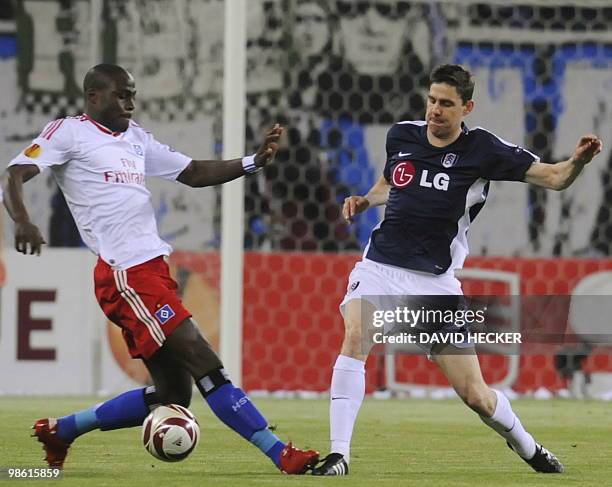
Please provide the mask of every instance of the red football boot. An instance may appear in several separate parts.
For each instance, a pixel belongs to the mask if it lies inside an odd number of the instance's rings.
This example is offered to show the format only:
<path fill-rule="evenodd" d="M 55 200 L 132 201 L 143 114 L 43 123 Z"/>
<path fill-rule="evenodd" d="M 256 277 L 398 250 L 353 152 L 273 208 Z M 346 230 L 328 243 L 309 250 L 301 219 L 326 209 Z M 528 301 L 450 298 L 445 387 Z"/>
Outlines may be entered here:
<path fill-rule="evenodd" d="M 319 452 L 314 450 L 306 450 L 306 451 L 293 447 L 292 443 L 288 443 L 281 453 L 280 459 L 281 471 L 287 474 L 294 474 L 298 475 L 303 474 L 317 464 L 319 459 Z"/>
<path fill-rule="evenodd" d="M 45 418 L 37 420 L 32 427 L 35 433 L 31 436 L 37 437 L 39 442 L 43 443 L 43 448 L 46 453 L 45 459 L 50 467 L 62 469 L 64 461 L 67 455 L 70 444 L 59 438 L 57 434 L 57 420 L 54 418 Z"/>

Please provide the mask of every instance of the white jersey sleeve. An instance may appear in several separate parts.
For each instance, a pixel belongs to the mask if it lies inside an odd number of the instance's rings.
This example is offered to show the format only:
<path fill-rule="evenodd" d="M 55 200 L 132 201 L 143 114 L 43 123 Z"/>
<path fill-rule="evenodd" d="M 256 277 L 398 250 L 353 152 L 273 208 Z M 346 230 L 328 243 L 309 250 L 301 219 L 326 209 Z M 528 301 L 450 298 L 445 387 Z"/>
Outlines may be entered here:
<path fill-rule="evenodd" d="M 32 164 L 37 166 L 41 172 L 50 167 L 64 164 L 72 158 L 73 142 L 73 135 L 68 123 L 64 123 L 66 119 L 60 119 L 49 122 L 39 136 L 34 139 L 31 144 L 15 157 L 8 165 L 27 165 Z"/>
<path fill-rule="evenodd" d="M 158 141 L 154 138 L 152 134 L 148 133 L 145 155 L 145 172 L 146 176 L 154 176 L 175 181 L 179 175 L 188 165 L 191 162 L 192 158 L 175 150 L 169 146 Z"/>

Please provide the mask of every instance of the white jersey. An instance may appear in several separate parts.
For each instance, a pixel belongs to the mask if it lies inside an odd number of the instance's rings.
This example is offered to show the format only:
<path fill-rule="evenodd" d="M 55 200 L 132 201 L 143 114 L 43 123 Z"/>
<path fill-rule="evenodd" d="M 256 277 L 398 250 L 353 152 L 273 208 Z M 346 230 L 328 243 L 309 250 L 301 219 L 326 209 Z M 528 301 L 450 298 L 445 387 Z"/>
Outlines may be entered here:
<path fill-rule="evenodd" d="M 85 115 L 56 120 L 48 124 L 31 145 L 11 161 L 10 165 L 34 164 L 42 171 L 50 169 L 64 195 L 85 244 L 113 268 L 126 269 L 161 255 L 169 255 L 173 249 L 159 237 L 149 190 L 145 187 L 145 176 L 156 176 L 175 181 L 192 159 L 159 142 L 148 132 L 131 121 L 127 132 L 113 132 Z"/>

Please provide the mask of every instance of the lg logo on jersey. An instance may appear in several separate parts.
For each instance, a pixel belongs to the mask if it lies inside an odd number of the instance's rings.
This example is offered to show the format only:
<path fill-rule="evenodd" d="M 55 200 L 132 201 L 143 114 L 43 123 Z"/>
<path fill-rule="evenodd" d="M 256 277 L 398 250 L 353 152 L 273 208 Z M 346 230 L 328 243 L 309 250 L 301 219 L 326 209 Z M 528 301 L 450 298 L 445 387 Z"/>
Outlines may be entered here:
<path fill-rule="evenodd" d="M 413 164 L 408 161 L 404 161 L 397 164 L 394 169 L 392 175 L 392 184 L 397 188 L 403 188 L 409 185 L 414 179 L 416 175 L 416 170 Z M 449 186 L 450 178 L 448 174 L 440 172 L 430 177 L 428 170 L 422 170 L 419 185 L 423 187 L 436 189 L 442 191 L 447 191 Z"/>
<path fill-rule="evenodd" d="M 444 173 L 436 173 L 431 181 L 427 179 L 429 178 L 428 170 L 423 170 L 421 176 L 420 182 L 420 186 L 429 188 L 433 187 L 434 189 L 443 191 L 447 191 L 448 189 L 450 178 L 448 174 Z"/>
<path fill-rule="evenodd" d="M 393 185 L 398 188 L 402 188 L 407 186 L 411 183 L 414 178 L 416 171 L 412 163 L 408 161 L 404 161 L 397 164 L 393 171 L 392 179 L 393 181 Z"/>

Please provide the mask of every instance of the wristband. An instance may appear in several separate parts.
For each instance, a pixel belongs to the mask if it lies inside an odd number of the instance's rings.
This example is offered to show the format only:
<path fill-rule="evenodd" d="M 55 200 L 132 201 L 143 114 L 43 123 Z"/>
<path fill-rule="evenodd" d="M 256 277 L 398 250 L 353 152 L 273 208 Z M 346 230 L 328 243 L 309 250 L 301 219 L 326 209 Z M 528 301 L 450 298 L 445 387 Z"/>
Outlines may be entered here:
<path fill-rule="evenodd" d="M 247 173 L 254 173 L 258 172 L 261 168 L 256 166 L 255 163 L 255 156 L 254 154 L 252 155 L 246 156 L 242 158 L 242 166 L 246 174 Z"/>

